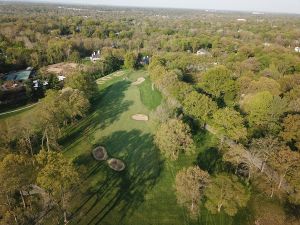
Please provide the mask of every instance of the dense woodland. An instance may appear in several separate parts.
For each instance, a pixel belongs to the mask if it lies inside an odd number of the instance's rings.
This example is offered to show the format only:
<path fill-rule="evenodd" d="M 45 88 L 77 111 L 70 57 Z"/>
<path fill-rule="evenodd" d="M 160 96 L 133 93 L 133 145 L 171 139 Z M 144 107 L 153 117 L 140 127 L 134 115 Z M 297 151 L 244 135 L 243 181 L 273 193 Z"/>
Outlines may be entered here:
<path fill-rule="evenodd" d="M 196 220 L 204 207 L 212 214 L 224 213 L 231 217 L 236 216 L 239 211 L 249 206 L 250 197 L 257 196 L 279 203 L 284 213 L 278 215 L 272 208 L 259 210 L 246 224 L 267 225 L 300 224 L 300 54 L 294 50 L 300 43 L 300 17 L 296 15 L 201 11 L 193 10 L 176 10 L 58 5 L 10 4 L 3 2 L 0 6 L 0 73 L 32 67 L 36 69 L 39 77 L 50 79 L 52 75 L 42 70 L 45 66 L 62 62 L 73 62 L 81 65 L 81 69 L 69 76 L 61 87 L 54 77 L 48 89 L 37 94 L 29 80 L 27 84 L 29 100 L 41 99 L 33 122 L 23 121 L 12 127 L 5 123 L 0 123 L 0 198 L 0 224 L 61 224 L 71 219 L 69 208 L 72 201 L 70 197 L 81 181 L 83 172 L 63 156 L 63 140 L 67 129 L 88 115 L 93 109 L 93 105 L 99 98 L 96 79 L 123 68 L 131 70 L 147 69 L 152 83 L 163 94 L 163 103 L 151 113 L 158 123 L 154 141 L 164 158 L 172 161 L 196 151 L 201 144 L 197 138 L 198 133 L 209 132 L 215 135 L 219 141 L 218 149 L 221 159 L 214 170 L 206 170 L 199 165 L 184 168 L 178 172 L 174 181 L 174 190 L 179 205 L 188 211 L 192 220 Z M 28 196 L 33 184 L 42 188 L 49 197 L 49 207 L 55 208 L 56 213 L 41 215 L 42 201 L 35 196 Z M 84 59 L 100 48 L 102 60 L 92 63 Z M 143 56 L 151 56 L 150 64 L 144 66 L 139 63 Z M 206 55 L 196 55 L 199 49 L 206 50 Z"/>

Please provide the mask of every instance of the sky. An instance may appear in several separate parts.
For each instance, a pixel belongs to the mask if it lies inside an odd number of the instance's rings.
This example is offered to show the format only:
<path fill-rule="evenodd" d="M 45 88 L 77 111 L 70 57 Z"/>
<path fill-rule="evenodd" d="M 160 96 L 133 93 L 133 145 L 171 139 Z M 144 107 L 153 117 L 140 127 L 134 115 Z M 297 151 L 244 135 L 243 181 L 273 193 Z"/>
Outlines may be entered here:
<path fill-rule="evenodd" d="M 67 3 L 90 4 L 108 5 L 129 6 L 154 7 L 162 7 L 181 8 L 204 9 L 229 10 L 253 11 L 264 12 L 274 12 L 295 13 L 300 14 L 300 0 L 153 0 L 149 1 L 137 0 L 27 0 L 37 2 L 39 1 L 44 2 Z"/>

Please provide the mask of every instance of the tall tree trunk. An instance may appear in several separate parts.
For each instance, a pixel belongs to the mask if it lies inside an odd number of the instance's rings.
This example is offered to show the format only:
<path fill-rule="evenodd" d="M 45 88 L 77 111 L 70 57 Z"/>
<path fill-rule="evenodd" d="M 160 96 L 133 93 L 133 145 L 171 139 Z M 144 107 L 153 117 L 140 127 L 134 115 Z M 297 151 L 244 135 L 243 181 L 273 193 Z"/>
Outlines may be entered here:
<path fill-rule="evenodd" d="M 251 169 L 249 167 L 248 172 L 248 180 L 247 178 L 249 184 L 251 177 Z"/>
<path fill-rule="evenodd" d="M 218 212 L 220 212 L 223 204 L 218 204 Z"/>
<path fill-rule="evenodd" d="M 64 223 L 67 224 L 68 222 L 67 217 L 67 213 L 65 209 L 64 212 Z"/>
<path fill-rule="evenodd" d="M 61 188 L 62 193 L 61 198 L 62 198 L 61 202 L 62 200 L 62 204 L 64 219 L 64 223 L 67 224 L 68 222 L 67 216 L 67 212 L 65 204 L 66 204 L 65 201 L 65 195 L 63 190 Z"/>
<path fill-rule="evenodd" d="M 284 177 L 285 176 L 280 176 L 280 178 L 278 186 L 278 190 L 281 188 Z"/>
<path fill-rule="evenodd" d="M 265 167 L 266 162 L 264 161 L 263 160 L 261 168 L 261 172 L 263 172 Z"/>
<path fill-rule="evenodd" d="M 17 225 L 18 225 L 18 221 L 16 216 L 14 212 L 12 212 L 11 207 L 11 203 L 9 199 L 8 193 L 6 193 L 6 197 L 9 208 L 9 212 L 12 214 Z"/>
<path fill-rule="evenodd" d="M 271 193 L 270 198 L 273 198 L 274 192 L 274 187 L 271 188 Z"/>
<path fill-rule="evenodd" d="M 48 153 L 50 150 L 49 141 L 48 132 L 46 134 L 46 142 Z"/>
<path fill-rule="evenodd" d="M 43 133 L 42 140 L 42 144 L 41 145 L 43 151 L 44 148 L 44 144 L 46 129 Z"/>
<path fill-rule="evenodd" d="M 20 191 L 21 199 L 22 199 L 23 207 L 26 208 L 26 204 L 22 191 Z"/>

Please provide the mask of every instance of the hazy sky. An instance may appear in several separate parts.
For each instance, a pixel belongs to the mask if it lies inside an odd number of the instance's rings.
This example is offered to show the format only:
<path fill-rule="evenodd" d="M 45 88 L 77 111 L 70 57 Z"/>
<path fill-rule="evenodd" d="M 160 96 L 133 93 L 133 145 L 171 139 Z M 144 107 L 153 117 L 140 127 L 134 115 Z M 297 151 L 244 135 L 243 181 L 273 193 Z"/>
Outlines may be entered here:
<path fill-rule="evenodd" d="M 240 10 L 251 11 L 279 12 L 297 13 L 300 14 L 300 0 L 153 0 L 149 1 L 137 0 L 42 0 L 41 1 L 56 2 L 69 3 L 92 4 L 116 5 L 129 6 L 136 6 L 159 7 L 189 8 L 210 9 Z M 40 1 L 40 0 L 30 0 L 33 1 Z"/>

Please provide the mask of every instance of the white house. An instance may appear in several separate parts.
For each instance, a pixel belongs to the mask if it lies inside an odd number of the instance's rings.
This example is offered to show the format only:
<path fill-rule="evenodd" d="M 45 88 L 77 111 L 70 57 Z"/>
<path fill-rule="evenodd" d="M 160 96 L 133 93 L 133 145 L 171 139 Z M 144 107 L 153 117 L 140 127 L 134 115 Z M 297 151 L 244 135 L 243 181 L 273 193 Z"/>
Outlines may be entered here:
<path fill-rule="evenodd" d="M 100 60 L 100 55 L 101 57 L 100 51 L 99 49 L 96 53 L 96 51 L 92 53 L 92 56 L 90 58 L 91 61 L 96 61 Z"/>
<path fill-rule="evenodd" d="M 295 52 L 296 52 L 300 53 L 300 47 L 295 47 Z"/>
<path fill-rule="evenodd" d="M 59 81 L 63 81 L 67 78 L 64 76 L 60 75 L 58 76 L 57 77 Z"/>
<path fill-rule="evenodd" d="M 196 54 L 198 56 L 211 56 L 211 55 L 207 50 L 203 49 L 199 49 Z"/>

